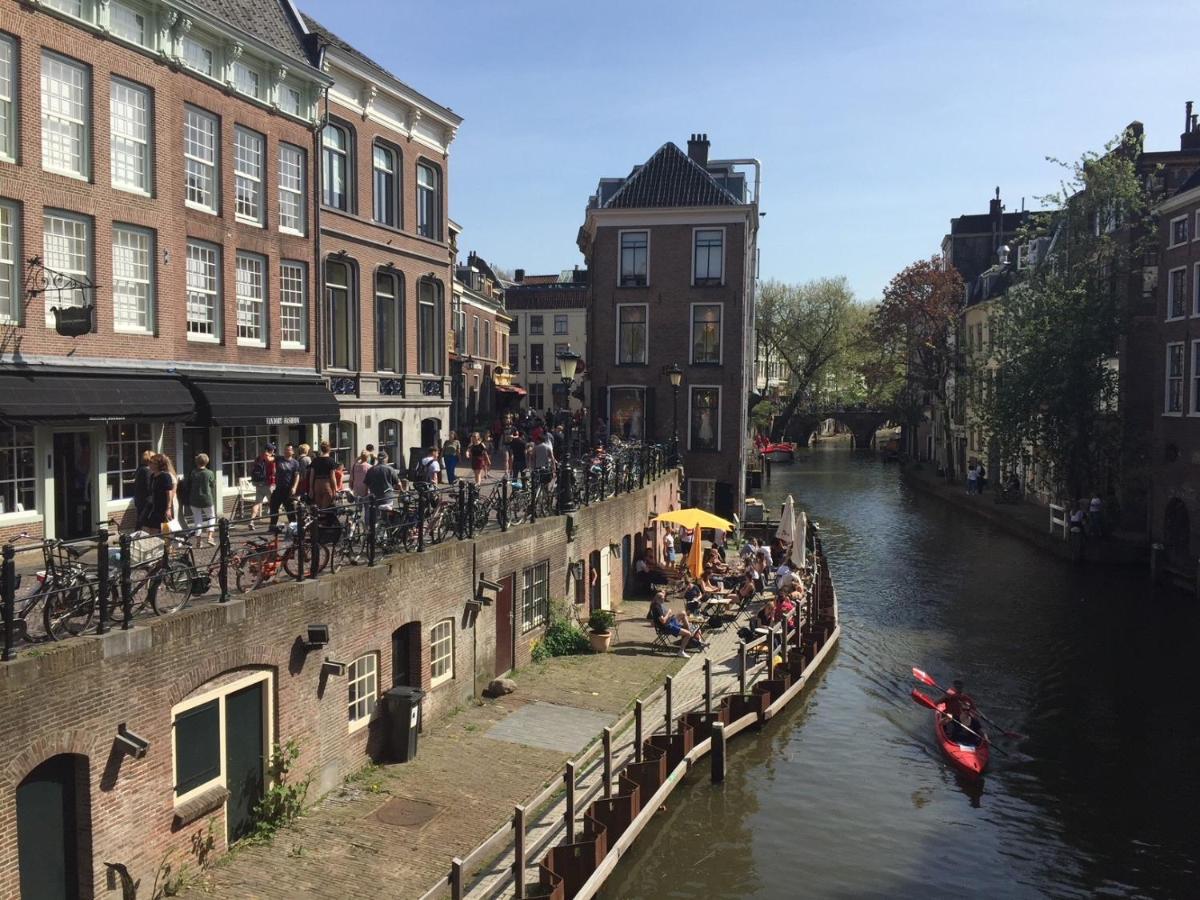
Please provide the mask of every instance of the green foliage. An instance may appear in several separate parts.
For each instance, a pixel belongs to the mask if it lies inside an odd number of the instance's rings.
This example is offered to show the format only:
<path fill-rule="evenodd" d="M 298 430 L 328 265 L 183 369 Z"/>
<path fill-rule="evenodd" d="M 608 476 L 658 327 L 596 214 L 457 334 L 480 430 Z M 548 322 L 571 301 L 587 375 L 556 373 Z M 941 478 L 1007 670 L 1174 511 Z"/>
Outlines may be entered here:
<path fill-rule="evenodd" d="M 588 627 L 591 631 L 599 633 L 606 633 L 614 627 L 616 619 L 614 613 L 610 610 L 599 609 L 592 611 L 588 619 Z"/>
<path fill-rule="evenodd" d="M 776 412 L 776 407 L 774 402 L 768 399 L 764 399 L 755 405 L 751 410 L 751 423 L 756 430 L 763 432 L 769 431 L 771 424 Z"/>
<path fill-rule="evenodd" d="M 253 841 L 269 841 L 279 829 L 291 823 L 301 814 L 311 779 L 309 778 L 293 783 L 288 780 L 293 767 L 300 754 L 300 748 L 293 739 L 282 745 L 277 743 L 273 747 L 268 767 L 268 788 L 254 810 L 254 827 L 249 839 Z"/>
<path fill-rule="evenodd" d="M 552 619 L 543 637 L 532 649 L 533 662 L 541 662 L 549 658 L 587 653 L 590 652 L 590 643 L 585 633 L 574 623 L 561 619 Z"/>

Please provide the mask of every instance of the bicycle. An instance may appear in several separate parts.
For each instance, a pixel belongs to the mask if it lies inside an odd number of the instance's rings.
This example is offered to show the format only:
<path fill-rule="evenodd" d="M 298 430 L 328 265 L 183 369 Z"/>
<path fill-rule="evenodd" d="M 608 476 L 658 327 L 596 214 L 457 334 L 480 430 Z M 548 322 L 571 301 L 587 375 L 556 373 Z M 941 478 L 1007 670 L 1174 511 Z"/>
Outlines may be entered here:
<path fill-rule="evenodd" d="M 84 550 L 55 539 L 47 539 L 42 542 L 44 568 L 36 574 L 37 586 L 27 597 L 20 600 L 15 612 L 19 640 L 32 641 L 36 638 L 29 633 L 28 618 L 38 606 L 42 606 L 44 633 L 39 639 L 54 639 L 51 625 L 57 621 L 61 609 L 71 610 L 81 603 L 81 598 L 88 590 L 84 567 L 76 561 L 84 555 Z M 86 621 L 81 624 L 70 622 L 73 633 L 80 633 L 86 626 Z M 22 533 L 20 537 L 29 537 L 29 533 Z M 18 588 L 22 576 L 17 576 Z"/>
<path fill-rule="evenodd" d="M 230 556 L 230 566 L 234 569 L 236 588 L 243 593 L 249 592 L 272 580 L 281 568 L 294 579 L 300 572 L 300 554 L 295 523 L 287 525 L 287 533 L 291 539 L 284 550 L 280 550 L 280 529 L 273 530 L 269 536 L 251 537 Z M 331 554 L 330 544 L 318 543 L 317 572 L 322 571 L 329 566 Z M 306 568 L 312 565 L 311 559 L 307 558 L 303 562 Z"/>

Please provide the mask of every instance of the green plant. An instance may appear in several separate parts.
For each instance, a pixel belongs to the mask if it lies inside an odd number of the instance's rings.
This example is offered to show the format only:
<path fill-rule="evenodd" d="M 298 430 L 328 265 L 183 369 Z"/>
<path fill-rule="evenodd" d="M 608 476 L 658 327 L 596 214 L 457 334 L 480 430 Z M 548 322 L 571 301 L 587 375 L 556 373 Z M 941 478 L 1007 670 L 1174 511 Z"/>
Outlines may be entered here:
<path fill-rule="evenodd" d="M 592 632 L 599 633 L 607 633 L 612 629 L 615 624 L 615 614 L 610 610 L 599 609 L 592 611 L 588 619 L 588 627 Z"/>
<path fill-rule="evenodd" d="M 559 620 L 550 623 L 544 636 L 533 648 L 532 657 L 535 662 L 540 662 L 551 657 L 565 656 L 590 652 L 590 644 L 584 632 L 577 626 L 571 623 Z"/>
<path fill-rule="evenodd" d="M 300 753 L 299 745 L 293 740 L 289 740 L 285 745 L 274 744 L 268 766 L 268 787 L 262 798 L 255 807 L 253 816 L 255 824 L 250 839 L 258 841 L 269 841 L 278 830 L 294 821 L 302 813 L 304 801 L 312 778 L 293 783 L 287 780 Z"/>

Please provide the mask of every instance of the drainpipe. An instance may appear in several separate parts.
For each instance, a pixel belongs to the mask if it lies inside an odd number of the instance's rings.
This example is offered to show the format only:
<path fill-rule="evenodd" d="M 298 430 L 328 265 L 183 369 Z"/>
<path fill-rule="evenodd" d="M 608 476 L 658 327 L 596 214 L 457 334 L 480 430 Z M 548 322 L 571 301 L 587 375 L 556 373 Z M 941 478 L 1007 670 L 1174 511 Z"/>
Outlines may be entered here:
<path fill-rule="evenodd" d="M 322 254 L 321 223 L 321 199 L 323 195 L 323 167 L 321 154 L 323 129 L 329 120 L 329 87 L 322 90 L 322 98 L 324 109 L 318 127 L 314 130 L 313 151 L 312 155 L 315 175 L 313 179 L 314 241 L 314 260 L 315 276 L 312 280 L 317 288 L 313 303 L 314 341 L 314 352 L 315 370 L 319 375 L 323 370 L 323 318 L 324 270 Z M 318 63 L 323 62 L 324 46 Z M 320 430 L 319 426 L 316 433 L 319 439 Z M 320 441 L 315 439 L 314 445 Z"/>

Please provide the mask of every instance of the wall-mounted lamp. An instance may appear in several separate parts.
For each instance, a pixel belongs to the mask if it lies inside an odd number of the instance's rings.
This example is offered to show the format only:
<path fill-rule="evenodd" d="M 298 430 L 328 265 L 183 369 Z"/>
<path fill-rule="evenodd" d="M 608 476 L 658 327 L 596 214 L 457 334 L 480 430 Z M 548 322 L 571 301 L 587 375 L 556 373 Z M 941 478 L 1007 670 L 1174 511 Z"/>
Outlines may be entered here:
<path fill-rule="evenodd" d="M 478 582 L 476 592 L 470 603 L 480 607 L 492 605 L 497 599 L 502 586 L 495 582 L 488 580 L 481 574 Z"/>
<path fill-rule="evenodd" d="M 585 568 L 584 561 L 581 559 L 570 563 L 569 568 L 572 578 L 576 581 L 582 581 L 584 576 L 584 570 Z"/>
<path fill-rule="evenodd" d="M 119 723 L 115 744 L 119 750 L 136 759 L 144 758 L 150 745 L 149 741 L 133 732 L 128 730 L 125 723 Z"/>
<path fill-rule="evenodd" d="M 347 663 L 334 660 L 327 657 L 322 664 L 322 673 L 334 676 L 344 676 L 349 668 Z"/>
<path fill-rule="evenodd" d="M 621 545 L 617 543 L 610 543 L 609 547 L 611 555 L 619 559 L 621 558 Z"/>
<path fill-rule="evenodd" d="M 326 624 L 309 624 L 306 629 L 306 634 L 304 645 L 306 651 L 316 650 L 327 646 L 330 642 L 330 627 Z"/>

